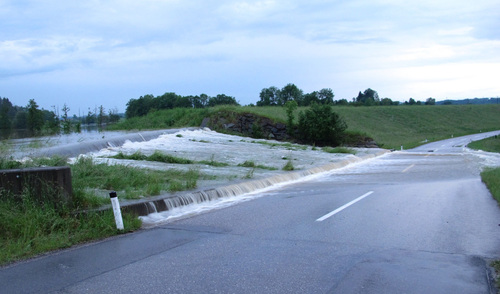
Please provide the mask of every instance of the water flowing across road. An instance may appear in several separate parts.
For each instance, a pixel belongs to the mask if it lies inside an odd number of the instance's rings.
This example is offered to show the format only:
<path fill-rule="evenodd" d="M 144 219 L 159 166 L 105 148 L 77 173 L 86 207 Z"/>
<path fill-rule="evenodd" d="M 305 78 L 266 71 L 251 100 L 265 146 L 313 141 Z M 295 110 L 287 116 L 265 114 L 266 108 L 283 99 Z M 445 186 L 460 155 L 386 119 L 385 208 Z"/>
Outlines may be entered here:
<path fill-rule="evenodd" d="M 205 174 L 214 175 L 212 179 L 199 181 L 198 188 L 192 191 L 168 194 L 132 201 L 123 199 L 121 203 L 133 207 L 140 214 L 145 226 L 151 226 L 232 205 L 258 197 L 267 190 L 293 182 L 307 180 L 311 177 L 317 177 L 326 172 L 334 172 L 339 169 L 387 152 L 379 149 L 356 149 L 357 155 L 327 153 L 309 146 L 293 145 L 275 141 L 260 140 L 217 133 L 208 129 L 190 128 L 182 129 L 136 132 L 111 132 L 75 134 L 35 139 L 41 143 L 39 148 L 22 148 L 34 143 L 26 139 L 12 140 L 11 144 L 15 147 L 17 157 L 61 155 L 75 158 L 82 155 L 93 157 L 95 161 L 111 164 L 122 164 L 152 169 L 189 169 L 196 168 Z M 448 152 L 464 152 L 477 158 L 478 164 L 485 166 L 500 166 L 500 158 L 498 154 L 471 150 L 465 147 L 470 141 L 500 134 L 497 131 L 427 144 L 409 151 L 427 155 Z M 120 153 L 131 154 L 138 151 L 148 156 L 156 151 L 195 161 L 207 161 L 214 160 L 228 165 L 224 167 L 215 167 L 205 164 L 185 165 L 129 160 L 117 160 L 109 157 Z M 237 166 L 249 161 L 275 169 L 260 169 Z M 280 169 L 289 159 L 298 171 L 284 172 Z"/>

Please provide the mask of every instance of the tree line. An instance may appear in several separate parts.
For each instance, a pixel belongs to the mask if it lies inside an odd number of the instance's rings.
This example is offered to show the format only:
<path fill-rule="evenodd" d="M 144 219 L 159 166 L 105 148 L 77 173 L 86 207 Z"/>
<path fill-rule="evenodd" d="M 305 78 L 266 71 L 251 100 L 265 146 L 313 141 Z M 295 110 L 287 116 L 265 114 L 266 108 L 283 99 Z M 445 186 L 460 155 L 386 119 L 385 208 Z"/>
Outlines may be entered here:
<path fill-rule="evenodd" d="M 65 103 L 61 111 L 61 115 L 55 108 L 52 110 L 41 109 L 34 99 L 30 99 L 26 106 L 14 106 L 8 98 L 0 98 L 0 130 L 3 136 L 9 135 L 12 130 L 27 130 L 29 136 L 45 134 L 68 133 L 73 132 L 80 132 L 82 124 L 102 126 L 108 123 L 116 122 L 121 118 L 116 110 L 110 110 L 106 112 L 103 106 L 96 107 L 94 111 L 89 110 L 85 117 L 69 116 L 70 109 Z"/>
<path fill-rule="evenodd" d="M 172 92 L 168 92 L 164 94 L 156 97 L 150 94 L 142 96 L 136 99 L 130 99 L 126 105 L 126 113 L 125 111 L 126 118 L 130 118 L 134 117 L 143 116 L 154 110 L 158 110 L 178 108 L 201 108 L 212 107 L 218 105 L 240 105 L 234 97 L 223 94 L 219 94 L 214 97 L 211 97 L 205 94 L 194 96 L 182 96 Z"/>
<path fill-rule="evenodd" d="M 357 97 L 353 97 L 351 101 L 345 99 L 334 100 L 334 94 L 331 88 L 324 88 L 318 91 L 304 94 L 304 92 L 293 83 L 290 83 L 280 89 L 274 86 L 262 89 L 259 96 L 260 100 L 256 104 L 256 106 L 283 106 L 289 101 L 295 101 L 298 106 L 309 106 L 313 104 L 347 105 L 358 106 L 372 106 L 381 105 L 385 106 L 394 105 L 399 105 L 400 101 L 394 101 L 389 98 L 380 98 L 376 90 L 369 88 L 362 92 L 360 90 Z M 405 105 L 419 105 L 423 104 L 428 105 L 435 105 L 435 98 L 429 98 L 423 103 L 410 98 L 408 101 L 404 102 Z"/>

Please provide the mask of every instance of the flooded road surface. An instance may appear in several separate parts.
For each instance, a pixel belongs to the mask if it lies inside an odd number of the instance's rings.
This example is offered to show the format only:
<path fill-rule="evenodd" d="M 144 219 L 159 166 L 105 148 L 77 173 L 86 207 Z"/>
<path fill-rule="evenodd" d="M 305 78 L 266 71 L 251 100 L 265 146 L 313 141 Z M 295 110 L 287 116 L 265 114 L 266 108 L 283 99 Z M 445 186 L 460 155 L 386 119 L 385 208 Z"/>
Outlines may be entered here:
<path fill-rule="evenodd" d="M 424 146 L 420 149 L 390 153 L 372 160 L 322 174 L 311 179 L 264 191 L 252 200 L 163 224 L 150 229 L 36 259 L 0 270 L 0 282 L 7 293 L 31 293 L 40 292 L 65 293 L 345 293 L 495 293 L 490 280 L 489 261 L 500 257 L 500 209 L 480 179 L 479 174 L 484 166 L 495 164 L 497 157 L 468 151 L 458 139 L 443 144 Z"/>

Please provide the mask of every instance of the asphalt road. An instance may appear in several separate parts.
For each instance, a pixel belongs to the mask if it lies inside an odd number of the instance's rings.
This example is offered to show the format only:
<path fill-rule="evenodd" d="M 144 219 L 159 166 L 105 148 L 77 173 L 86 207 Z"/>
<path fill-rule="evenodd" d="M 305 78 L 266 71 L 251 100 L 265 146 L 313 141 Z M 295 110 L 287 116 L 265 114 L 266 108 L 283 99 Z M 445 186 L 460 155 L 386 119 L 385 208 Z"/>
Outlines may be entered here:
<path fill-rule="evenodd" d="M 479 174 L 482 159 L 465 150 L 464 145 L 472 138 L 457 138 L 424 146 L 410 151 L 394 152 L 369 161 L 329 173 L 311 180 L 269 191 L 257 199 L 135 233 L 76 248 L 0 269 L 1 293 L 491 293 L 488 260 L 500 257 L 500 209 L 480 180 Z"/>

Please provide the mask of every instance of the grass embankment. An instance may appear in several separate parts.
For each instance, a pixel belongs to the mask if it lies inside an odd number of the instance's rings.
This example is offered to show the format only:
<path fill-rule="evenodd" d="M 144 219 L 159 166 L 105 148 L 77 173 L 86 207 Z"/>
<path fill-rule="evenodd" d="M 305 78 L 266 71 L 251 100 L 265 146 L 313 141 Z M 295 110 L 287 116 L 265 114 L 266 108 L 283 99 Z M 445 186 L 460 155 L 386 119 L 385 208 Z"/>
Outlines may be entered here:
<path fill-rule="evenodd" d="M 345 120 L 348 126 L 347 132 L 363 134 L 374 139 L 381 147 L 389 149 L 398 149 L 402 146 L 407 149 L 421 145 L 425 140 L 434 141 L 470 134 L 495 130 L 500 127 L 500 105 L 455 105 L 437 106 L 415 105 L 411 106 L 384 106 L 368 107 L 334 106 L 333 110 Z M 146 116 L 123 121 L 113 126 L 114 129 L 157 129 L 173 127 L 199 126 L 204 118 L 223 114 L 227 116 L 245 112 L 257 114 L 284 123 L 287 119 L 285 109 L 281 107 L 238 107 L 223 106 L 205 109 L 179 109 L 156 111 Z M 299 107 L 294 113 L 296 123 L 299 111 L 304 111 L 305 107 Z"/>
<path fill-rule="evenodd" d="M 486 184 L 492 195 L 500 205 L 500 168 L 491 168 L 483 171 L 481 174 L 482 181 Z M 473 149 L 500 153 L 500 137 L 498 136 L 485 139 L 468 144 L 468 147 Z M 500 260 L 496 260 L 491 263 L 491 266 L 495 269 L 497 277 L 496 284 L 497 288 L 500 288 Z"/>

